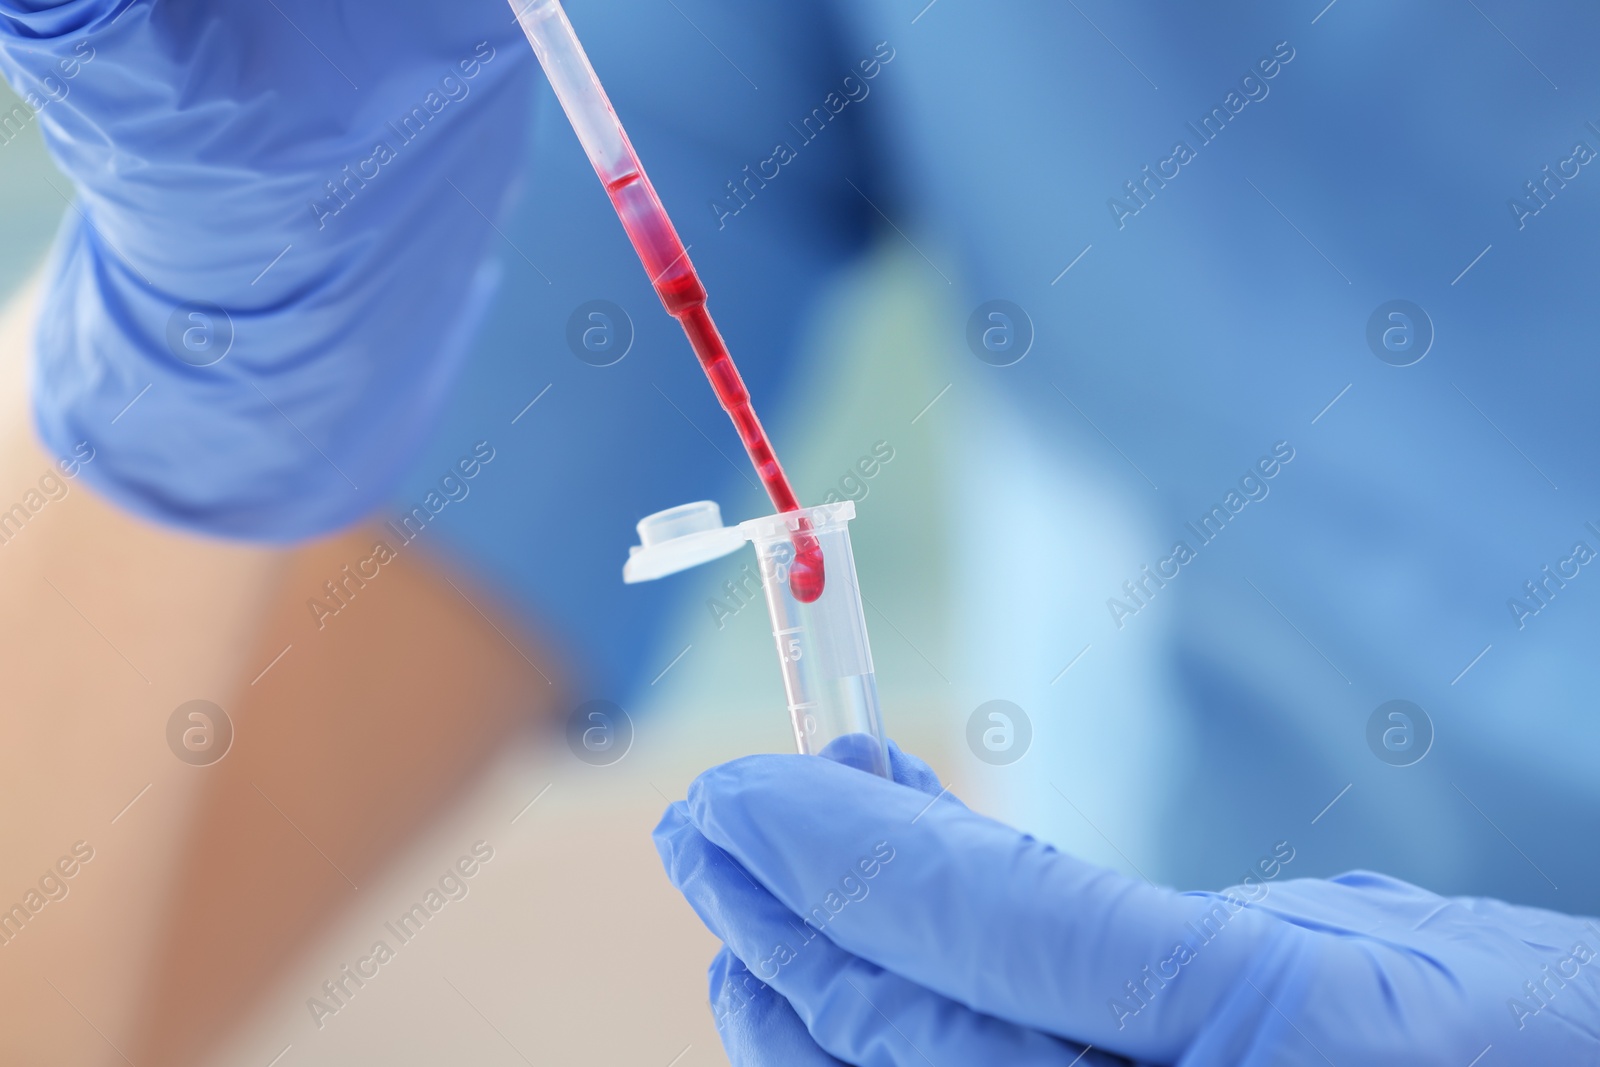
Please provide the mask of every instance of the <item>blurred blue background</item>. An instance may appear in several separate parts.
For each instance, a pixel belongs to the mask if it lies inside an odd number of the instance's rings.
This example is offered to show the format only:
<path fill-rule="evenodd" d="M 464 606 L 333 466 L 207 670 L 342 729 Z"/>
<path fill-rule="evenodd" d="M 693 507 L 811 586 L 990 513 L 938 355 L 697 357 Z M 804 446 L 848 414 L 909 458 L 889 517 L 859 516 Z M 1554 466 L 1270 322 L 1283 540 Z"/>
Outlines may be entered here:
<path fill-rule="evenodd" d="M 1248 4 L 1211 8 L 938 1 L 783 8 L 573 5 L 573 18 L 710 287 L 711 301 L 807 500 L 817 500 L 878 439 L 897 447 L 855 524 L 891 732 L 930 734 L 990 809 L 1107 863 L 1187 886 L 1225 884 L 1279 839 L 1293 842 L 1300 876 L 1371 866 L 1448 893 L 1483 893 L 1582 913 L 1600 910 L 1596 862 L 1580 842 L 1598 830 L 1596 593 L 1586 567 L 1521 629 L 1506 603 L 1583 541 L 1600 551 L 1592 425 L 1597 375 L 1590 357 L 1596 182 L 1583 168 L 1520 228 L 1507 202 L 1583 143 L 1600 150 L 1600 97 L 1584 49 L 1596 17 L 1574 4 L 1529 11 L 1459 4 Z M 651 293 L 557 107 L 541 98 L 527 190 L 508 230 L 507 281 L 432 462 L 552 387 L 507 436 L 518 490 L 497 492 L 450 529 L 454 544 L 504 580 L 591 665 L 594 691 L 628 701 L 683 647 L 717 639 L 706 601 L 736 568 L 718 565 L 655 587 L 622 588 L 615 572 L 637 517 L 692 498 L 719 498 L 731 519 L 762 510 L 725 420 Z M 622 363 L 599 370 L 573 357 L 562 337 L 571 309 L 598 297 L 628 308 L 638 339 Z M 988 766 L 966 750 L 967 717 L 1001 697 L 1031 717 L 1032 750 L 1010 766 Z M 1020 363 L 993 367 L 968 346 L 968 319 L 995 298 L 1015 303 L 1031 322 L 1032 346 Z M 1422 708 L 1435 739 L 1420 763 L 1393 767 L 1368 745 L 1368 719 L 1397 698 Z M 1418 305 L 1434 338 L 1423 359 L 1380 358 L 1366 338 L 1373 312 L 1395 298 Z M 1295 458 L 1205 547 L 1187 530 L 1281 441 Z M 1107 602 L 1185 539 L 1198 557 L 1120 628 Z M 796 127 L 882 45 L 894 57 L 811 143 Z M 775 179 L 728 194 L 782 140 L 797 151 Z M 1163 186 L 1142 181 L 1182 140 L 1194 153 Z"/>
<path fill-rule="evenodd" d="M 863 493 L 854 532 L 890 732 L 931 756 L 982 807 L 1101 862 L 1182 886 L 1223 886 L 1285 839 L 1300 877 L 1373 867 L 1444 893 L 1486 894 L 1573 912 L 1600 913 L 1599 759 L 1600 581 L 1586 565 L 1521 627 L 1506 602 L 1583 543 L 1600 552 L 1591 342 L 1599 179 L 1582 166 L 1521 221 L 1507 203 L 1585 144 L 1600 151 L 1600 81 L 1588 54 L 1600 17 L 1580 4 L 1302 2 L 1196 6 L 868 0 L 789 7 L 696 0 L 646 5 L 573 0 L 570 14 L 711 291 L 711 303 L 804 500 Z M 738 571 L 739 557 L 651 586 L 623 587 L 619 570 L 638 517 L 691 499 L 717 498 L 731 521 L 767 508 L 676 326 L 660 309 L 589 167 L 541 79 L 527 146 L 527 167 L 496 247 L 502 284 L 446 416 L 394 501 L 408 508 L 473 441 L 490 439 L 503 459 L 436 525 L 454 553 L 491 579 L 582 669 L 584 698 L 610 697 L 658 722 L 689 704 L 697 728 L 734 736 L 759 717 L 782 746 L 782 698 L 759 608 L 720 621 L 708 603 Z M 65 208 L 35 136 L 0 145 L 0 283 L 20 284 Z M 623 307 L 635 337 L 621 362 L 596 368 L 567 344 L 569 318 L 592 299 Z M 990 699 L 1014 701 L 1032 724 L 1028 751 L 998 766 L 968 748 L 969 717 Z M 1412 701 L 1432 745 L 1409 767 L 1369 745 L 1369 719 L 1389 700 Z M 1368 344 L 1369 319 L 1390 300 L 1411 301 L 1432 344 L 1416 363 Z M 1275 447 L 1294 456 L 1209 544 L 1188 530 Z M 1018 362 L 968 342 L 974 314 L 1002 299 L 1029 345 Z M 1183 539 L 1197 555 L 1142 605 L 1124 591 Z M 730 192 L 782 142 L 795 152 L 775 177 Z M 896 455 L 872 481 L 842 480 L 882 440 Z M 832 94 L 852 100 L 808 138 L 800 129 Z M 1193 157 L 1152 179 L 1182 140 Z"/>

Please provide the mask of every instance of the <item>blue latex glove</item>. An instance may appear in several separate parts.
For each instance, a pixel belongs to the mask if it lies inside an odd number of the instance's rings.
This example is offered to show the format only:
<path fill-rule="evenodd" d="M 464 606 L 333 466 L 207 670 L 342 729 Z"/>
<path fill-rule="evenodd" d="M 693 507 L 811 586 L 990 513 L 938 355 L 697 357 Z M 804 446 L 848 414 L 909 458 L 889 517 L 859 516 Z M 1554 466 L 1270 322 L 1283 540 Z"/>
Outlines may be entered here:
<path fill-rule="evenodd" d="M 46 445 L 63 455 L 86 439 L 97 451 L 83 475 L 124 505 L 159 520 L 209 532 L 266 540 L 294 539 L 339 526 L 381 503 L 426 437 L 492 285 L 482 266 L 521 151 L 532 63 L 505 1 L 277 0 L 245 4 L 135 0 L 0 0 L 0 69 L 31 112 L 9 123 L 37 122 L 56 161 L 77 188 L 48 271 L 37 341 L 34 406 Z"/>
<path fill-rule="evenodd" d="M 1329 880 L 1272 881 L 1282 866 L 1264 866 L 1261 879 L 1222 893 L 1174 893 L 1086 864 L 942 797 L 931 770 L 893 750 L 896 784 L 811 756 L 754 756 L 711 769 L 692 784 L 687 802 L 671 806 L 654 835 L 670 878 L 726 946 L 711 968 L 711 998 L 734 1064 L 1071 1064 L 1083 1041 L 1094 1048 L 1080 1063 L 1109 1063 L 1102 1052 L 1155 1064 L 1255 1067 L 1259 1065 L 1578 1064 L 1600 1058 L 1600 923 L 1484 899 L 1445 899 L 1385 876 L 1357 872 Z"/>

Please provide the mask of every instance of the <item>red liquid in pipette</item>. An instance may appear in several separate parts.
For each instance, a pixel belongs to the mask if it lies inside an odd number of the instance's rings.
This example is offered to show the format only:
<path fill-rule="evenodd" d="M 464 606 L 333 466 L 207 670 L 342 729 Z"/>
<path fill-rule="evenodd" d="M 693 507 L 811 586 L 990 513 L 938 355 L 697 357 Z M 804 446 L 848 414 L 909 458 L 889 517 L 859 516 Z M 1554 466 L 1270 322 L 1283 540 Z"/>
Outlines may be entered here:
<path fill-rule="evenodd" d="M 679 321 L 721 405 L 729 415 L 762 482 L 779 513 L 798 510 L 801 506 L 752 407 L 750 395 L 706 307 L 706 291 L 652 186 L 637 169 L 612 179 L 601 175 L 610 198 L 667 311 Z M 795 557 L 790 569 L 789 588 L 798 601 L 810 604 L 821 596 L 826 582 L 822 548 L 803 519 L 793 538 Z"/>

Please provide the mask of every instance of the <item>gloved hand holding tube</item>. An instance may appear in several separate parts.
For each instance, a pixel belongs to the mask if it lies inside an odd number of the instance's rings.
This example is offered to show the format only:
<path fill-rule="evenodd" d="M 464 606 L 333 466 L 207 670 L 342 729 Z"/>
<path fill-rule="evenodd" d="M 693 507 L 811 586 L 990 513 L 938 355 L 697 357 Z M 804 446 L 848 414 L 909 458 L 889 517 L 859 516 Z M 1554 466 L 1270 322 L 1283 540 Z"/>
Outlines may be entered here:
<path fill-rule="evenodd" d="M 765 755 L 740 759 L 705 772 L 664 816 L 654 835 L 669 876 L 725 947 L 711 967 L 711 1001 L 734 1064 L 1053 1064 L 1134 1062 L 1191 1067 L 1508 1063 L 1577 1064 L 1594 1055 L 1600 1024 L 1600 922 L 1484 899 L 1447 899 L 1383 875 L 1355 871 L 1330 880 L 1261 878 L 1219 893 L 1178 893 L 1090 865 L 964 807 L 944 791 L 928 766 L 891 748 L 895 783 L 821 759 Z"/>

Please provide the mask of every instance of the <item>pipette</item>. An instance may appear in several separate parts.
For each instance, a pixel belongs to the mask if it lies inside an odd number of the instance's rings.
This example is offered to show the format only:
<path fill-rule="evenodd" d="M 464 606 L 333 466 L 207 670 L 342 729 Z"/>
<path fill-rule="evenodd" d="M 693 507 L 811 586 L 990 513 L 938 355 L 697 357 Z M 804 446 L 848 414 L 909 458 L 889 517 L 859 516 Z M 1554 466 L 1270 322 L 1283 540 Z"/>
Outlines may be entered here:
<path fill-rule="evenodd" d="M 721 405 L 728 413 L 765 488 L 779 513 L 799 511 L 800 503 L 751 404 L 750 395 L 706 306 L 707 293 L 668 215 L 635 152 L 559 1 L 555 0 L 510 0 L 511 6 L 584 149 L 596 171 L 665 309 L 681 324 Z M 789 569 L 789 586 L 796 599 L 809 604 L 822 595 L 826 579 L 821 546 L 808 521 L 800 521 L 793 537 L 795 556 Z"/>

